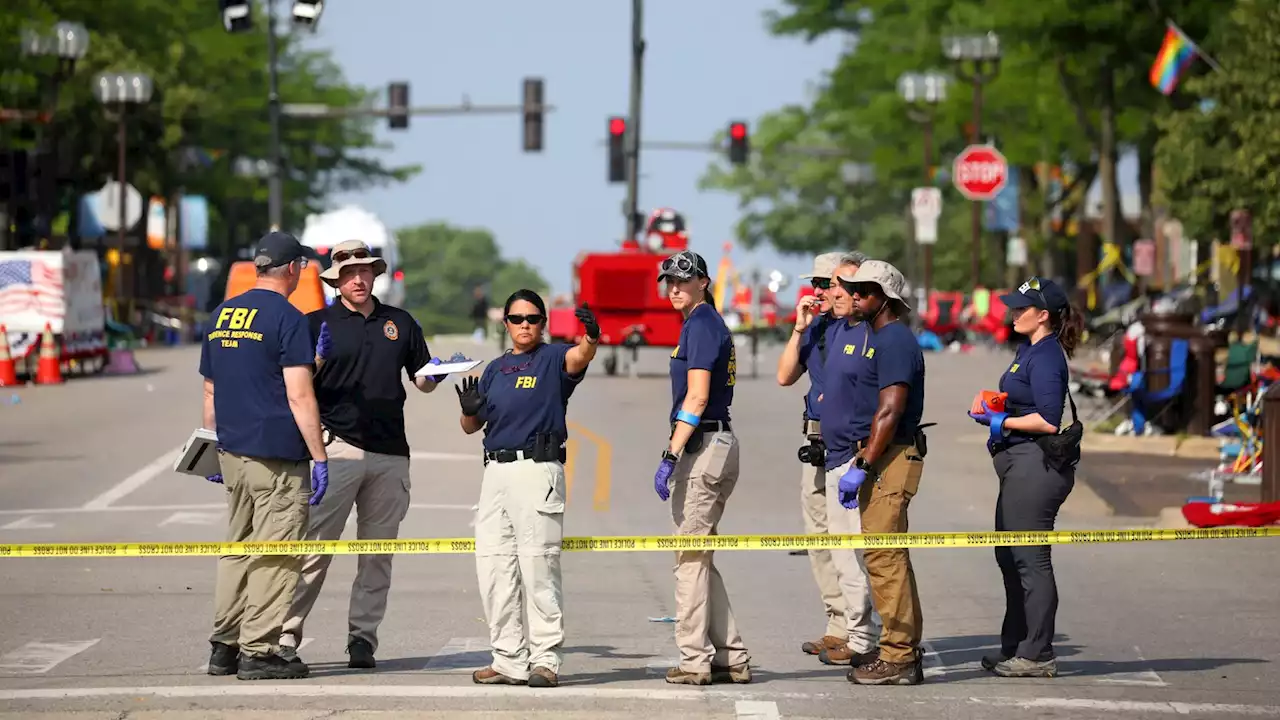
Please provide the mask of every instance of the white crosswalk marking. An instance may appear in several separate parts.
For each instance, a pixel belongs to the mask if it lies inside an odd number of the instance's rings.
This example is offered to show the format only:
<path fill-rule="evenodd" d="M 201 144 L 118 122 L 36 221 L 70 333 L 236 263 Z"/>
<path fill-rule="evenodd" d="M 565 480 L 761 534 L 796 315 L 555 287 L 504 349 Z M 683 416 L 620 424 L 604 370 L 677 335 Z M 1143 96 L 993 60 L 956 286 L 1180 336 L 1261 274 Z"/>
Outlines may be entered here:
<path fill-rule="evenodd" d="M 487 637 L 468 637 L 466 638 L 452 638 L 424 665 L 423 670 L 446 672 L 467 672 L 487 666 L 491 660 L 491 646 Z"/>
<path fill-rule="evenodd" d="M 780 720 L 781 717 L 776 702 L 768 701 L 736 701 L 735 709 L 737 720 Z"/>
<path fill-rule="evenodd" d="M 44 674 L 66 660 L 86 650 L 99 642 L 100 638 L 83 641 L 49 642 L 33 641 L 0 657 L 0 674 L 12 674 L 27 675 Z"/>
<path fill-rule="evenodd" d="M 656 659 L 647 662 L 645 668 L 648 675 L 665 675 L 669 669 L 678 667 L 680 662 L 678 657 Z"/>
<path fill-rule="evenodd" d="M 221 523 L 225 513 L 217 512 L 197 512 L 182 511 L 173 513 L 158 525 L 162 527 L 173 524 L 202 525 L 215 525 Z"/>
<path fill-rule="evenodd" d="M 1129 685 L 1149 687 L 1166 687 L 1167 683 L 1151 668 L 1129 672 L 1113 673 L 1097 679 L 1098 682 L 1121 685 Z M 1148 663 L 1139 647 L 1134 645 L 1133 649 L 1140 664 Z"/>
<path fill-rule="evenodd" d="M 35 516 L 27 516 L 9 523 L 0 528 L 4 530 L 31 529 L 47 529 L 55 527 L 54 523 L 45 522 L 40 520 Z"/>
<path fill-rule="evenodd" d="M 924 653 L 922 660 L 923 668 L 923 673 L 926 678 L 941 677 L 946 675 L 947 671 L 946 665 L 942 661 L 941 657 L 930 642 L 924 641 L 920 643 Z"/>
<path fill-rule="evenodd" d="M 302 640 L 297 649 L 299 654 L 311 643 L 314 638 L 307 637 Z M 202 674 L 207 673 L 208 669 L 208 663 L 207 661 L 197 668 L 197 671 Z"/>

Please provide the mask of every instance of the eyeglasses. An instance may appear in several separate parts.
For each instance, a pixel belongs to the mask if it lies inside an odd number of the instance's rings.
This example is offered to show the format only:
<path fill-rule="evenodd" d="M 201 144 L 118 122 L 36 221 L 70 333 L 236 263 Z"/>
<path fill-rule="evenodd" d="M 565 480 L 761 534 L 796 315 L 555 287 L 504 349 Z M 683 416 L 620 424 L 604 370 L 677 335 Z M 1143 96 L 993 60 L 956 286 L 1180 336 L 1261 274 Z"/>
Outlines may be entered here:
<path fill-rule="evenodd" d="M 335 264 L 344 262 L 352 258 L 359 259 L 366 259 L 370 257 L 370 253 L 367 249 L 362 248 L 354 250 L 346 250 L 334 252 L 331 258 Z"/>
<path fill-rule="evenodd" d="M 867 297 L 875 293 L 880 289 L 877 283 L 869 282 L 852 282 L 840 280 L 840 284 L 845 291 L 851 295 L 858 295 L 863 297 Z"/>
<path fill-rule="evenodd" d="M 539 314 L 530 314 L 526 315 L 520 314 L 507 314 L 505 320 L 512 325 L 520 325 L 526 322 L 531 325 L 538 325 L 543 321 L 544 317 Z"/>
<path fill-rule="evenodd" d="M 500 365 L 500 369 L 502 373 L 507 375 L 527 370 L 533 363 L 533 359 L 531 358 L 521 363 L 515 365 L 505 366 Z"/>
<path fill-rule="evenodd" d="M 826 290 L 831 288 L 831 280 L 828 278 L 811 278 L 811 286 L 815 289 L 819 289 Z"/>

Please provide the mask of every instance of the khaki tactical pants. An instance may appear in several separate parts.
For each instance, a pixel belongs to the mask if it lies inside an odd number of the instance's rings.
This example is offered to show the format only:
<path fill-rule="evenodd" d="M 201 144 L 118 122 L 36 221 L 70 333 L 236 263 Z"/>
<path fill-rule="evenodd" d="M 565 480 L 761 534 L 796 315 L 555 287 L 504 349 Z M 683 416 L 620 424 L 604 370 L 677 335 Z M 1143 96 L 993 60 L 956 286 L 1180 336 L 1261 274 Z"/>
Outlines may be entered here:
<path fill-rule="evenodd" d="M 848 634 L 845 617 L 847 605 L 838 578 L 837 572 L 830 549 L 809 548 L 807 554 L 813 575 L 820 592 L 827 619 L 825 635 L 847 640 Z M 824 468 L 802 463 L 800 487 L 802 513 L 805 534 L 828 534 L 828 513 L 825 480 L 826 473 Z"/>
<path fill-rule="evenodd" d="M 340 540 L 354 504 L 357 512 L 357 540 L 380 540 L 395 539 L 409 508 L 411 487 L 408 457 L 369 452 L 336 438 L 328 447 L 329 467 L 329 486 L 321 502 L 312 509 L 306 540 Z M 348 620 L 350 637 L 366 640 L 377 651 L 377 630 L 385 615 L 390 588 L 393 554 L 359 554 L 357 562 L 357 572 L 351 591 Z M 317 600 L 334 555 L 310 555 L 305 557 L 281 640 L 281 644 L 296 648 L 303 638 L 303 625 Z"/>
<path fill-rule="evenodd" d="M 882 629 L 882 621 L 873 604 L 867 566 L 863 549 L 832 549 L 831 554 L 839 584 L 846 606 L 846 626 L 850 649 L 857 653 L 865 653 L 876 647 L 880 640 Z M 829 532 L 834 535 L 859 535 L 863 529 L 860 509 L 847 509 L 839 502 L 838 481 L 853 464 L 852 460 L 826 473 L 826 500 Z"/>
<path fill-rule="evenodd" d="M 908 550 L 904 548 L 865 549 L 865 563 L 869 576 L 874 603 L 883 623 L 880 658 L 887 662 L 901 664 L 913 662 L 923 634 L 921 607 L 916 581 Z M 858 496 L 863 530 L 867 533 L 908 533 L 908 506 L 918 489 L 925 463 L 912 444 L 891 445 L 873 467 L 881 474 L 878 482 L 865 482 Z"/>
<path fill-rule="evenodd" d="M 722 666 L 738 665 L 749 660 L 747 649 L 740 635 L 723 581 L 714 564 L 712 551 L 682 551 L 676 553 L 675 582 L 676 621 L 675 638 L 681 656 L 679 669 L 693 673 L 710 673 L 711 665 Z M 677 534 L 700 536 L 715 535 L 728 498 L 732 493 L 739 476 L 739 445 L 732 432 L 706 433 L 701 448 L 696 453 L 684 452 L 671 477 L 671 509 Z"/>
<path fill-rule="evenodd" d="M 296 585 L 301 557 L 286 555 L 220 556 L 217 566 L 214 627 L 210 640 L 238 647 L 244 655 L 263 656 L 277 652 L 283 623 Z M 250 458 L 220 451 L 219 456 L 227 498 L 229 514 L 228 542 L 300 541 L 306 531 L 309 507 L 310 479 L 308 462 Z"/>
<path fill-rule="evenodd" d="M 564 469 L 560 463 L 519 460 L 507 463 L 490 462 L 484 471 L 475 526 L 477 571 L 480 594 L 490 632 L 493 670 L 509 677 L 526 681 L 532 669 L 540 666 L 559 674 L 564 637 L 561 556 L 566 489 Z"/>

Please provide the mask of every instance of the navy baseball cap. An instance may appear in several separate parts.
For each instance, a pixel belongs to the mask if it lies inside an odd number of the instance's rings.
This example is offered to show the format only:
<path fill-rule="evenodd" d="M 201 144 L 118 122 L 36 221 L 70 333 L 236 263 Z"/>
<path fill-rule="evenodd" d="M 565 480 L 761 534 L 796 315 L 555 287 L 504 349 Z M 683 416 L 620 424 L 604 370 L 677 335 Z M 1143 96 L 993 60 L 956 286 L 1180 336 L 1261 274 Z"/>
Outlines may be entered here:
<path fill-rule="evenodd" d="M 1052 281 L 1034 276 L 1018 287 L 1017 291 L 999 296 L 1001 301 L 1010 309 L 1022 309 L 1028 307 L 1035 307 L 1052 312 L 1058 312 L 1066 308 L 1069 304 L 1069 298 L 1060 286 Z"/>
<path fill-rule="evenodd" d="M 303 245 L 291 234 L 280 231 L 270 231 L 259 240 L 254 249 L 254 261 L 256 266 L 260 268 L 268 268 L 286 265 L 300 258 L 318 259 L 320 255 L 313 249 Z"/>

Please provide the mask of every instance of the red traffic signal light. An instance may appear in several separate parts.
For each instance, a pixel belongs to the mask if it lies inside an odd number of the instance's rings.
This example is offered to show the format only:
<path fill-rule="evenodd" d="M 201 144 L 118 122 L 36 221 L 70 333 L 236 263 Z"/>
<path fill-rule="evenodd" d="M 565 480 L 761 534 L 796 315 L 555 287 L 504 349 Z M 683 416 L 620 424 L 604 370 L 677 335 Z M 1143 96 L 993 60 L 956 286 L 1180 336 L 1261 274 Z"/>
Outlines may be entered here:
<path fill-rule="evenodd" d="M 746 163 L 749 149 L 748 129 L 746 123 L 741 121 L 732 121 L 729 125 L 729 159 L 732 164 L 739 165 Z"/>
<path fill-rule="evenodd" d="M 613 136 L 620 136 L 624 134 L 626 129 L 626 122 L 624 118 L 620 117 L 612 117 L 609 122 L 609 133 Z"/>
<path fill-rule="evenodd" d="M 625 182 L 626 160 L 624 143 L 626 130 L 626 118 L 619 116 L 611 116 L 608 122 L 608 183 Z"/>

